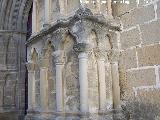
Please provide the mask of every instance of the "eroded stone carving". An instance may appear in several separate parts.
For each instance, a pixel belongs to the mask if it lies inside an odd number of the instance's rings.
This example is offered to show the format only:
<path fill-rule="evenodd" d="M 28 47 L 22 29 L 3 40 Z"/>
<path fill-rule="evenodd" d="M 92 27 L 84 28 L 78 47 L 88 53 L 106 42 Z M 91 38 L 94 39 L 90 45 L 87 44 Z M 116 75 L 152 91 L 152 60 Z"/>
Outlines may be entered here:
<path fill-rule="evenodd" d="M 52 26 L 47 28 L 38 35 L 34 36 L 29 40 L 28 44 L 36 46 L 38 50 L 42 52 L 38 54 L 42 55 L 37 60 L 39 64 L 40 74 L 40 95 L 41 103 L 40 108 L 44 113 L 50 109 L 55 112 L 55 116 L 60 117 L 64 117 L 62 113 L 66 114 L 71 113 L 78 114 L 82 113 L 82 117 L 90 118 L 86 116 L 85 117 L 85 113 L 100 112 L 104 112 L 109 109 L 113 109 L 113 105 L 118 106 L 120 105 L 119 100 L 119 96 L 117 97 L 115 93 L 116 89 L 117 81 L 119 81 L 118 72 L 118 65 L 119 53 L 118 49 L 115 49 L 112 44 L 109 30 L 117 30 L 118 26 L 113 26 L 108 21 L 106 22 L 104 17 L 99 17 L 95 16 L 88 8 L 82 7 L 71 17 L 66 19 L 60 19 L 57 23 Z M 42 44 L 46 44 L 39 47 L 38 45 Z M 61 114 L 58 116 L 56 115 L 57 113 Z M 112 84 L 114 86 L 112 89 Z M 46 99 L 44 102 L 44 98 Z"/>

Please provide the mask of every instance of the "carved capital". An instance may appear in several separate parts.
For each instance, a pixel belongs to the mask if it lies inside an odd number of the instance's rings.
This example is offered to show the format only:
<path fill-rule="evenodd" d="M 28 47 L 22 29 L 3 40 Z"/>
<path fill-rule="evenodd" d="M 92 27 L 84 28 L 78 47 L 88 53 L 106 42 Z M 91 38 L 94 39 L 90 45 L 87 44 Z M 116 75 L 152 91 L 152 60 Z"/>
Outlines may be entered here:
<path fill-rule="evenodd" d="M 79 43 L 75 45 L 74 45 L 73 49 L 77 52 L 85 52 L 89 51 L 89 45 L 86 43 Z"/>
<path fill-rule="evenodd" d="M 39 62 L 39 67 L 42 68 L 48 68 L 49 63 L 49 59 L 45 58 L 41 58 Z"/>
<path fill-rule="evenodd" d="M 35 63 L 30 61 L 31 62 L 26 63 L 27 70 L 30 72 L 33 71 L 35 71 L 36 64 Z"/>
<path fill-rule="evenodd" d="M 113 50 L 110 50 L 110 52 L 108 54 L 110 62 L 115 63 L 113 62 L 118 62 L 120 54 L 120 51 L 117 49 Z"/>
<path fill-rule="evenodd" d="M 58 50 L 52 53 L 52 54 L 54 58 L 55 63 L 58 64 L 63 64 L 65 61 L 65 55 L 63 50 Z"/>
<path fill-rule="evenodd" d="M 107 58 L 107 51 L 106 50 L 102 50 L 98 48 L 94 49 L 95 56 L 99 59 L 103 59 Z"/>

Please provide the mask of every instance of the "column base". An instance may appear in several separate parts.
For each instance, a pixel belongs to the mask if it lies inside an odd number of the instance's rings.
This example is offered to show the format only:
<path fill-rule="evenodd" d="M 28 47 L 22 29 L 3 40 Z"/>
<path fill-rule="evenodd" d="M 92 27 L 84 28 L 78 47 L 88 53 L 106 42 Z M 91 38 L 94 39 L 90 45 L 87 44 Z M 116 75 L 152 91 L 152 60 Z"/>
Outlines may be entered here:
<path fill-rule="evenodd" d="M 110 111 L 103 112 L 93 113 L 82 113 L 80 112 L 76 113 L 70 112 L 72 113 L 60 112 L 44 112 L 32 111 L 31 113 L 31 111 L 26 115 L 25 120 L 128 120 L 124 118 L 126 117 L 125 116 L 122 111 L 123 110 L 112 110 Z"/>

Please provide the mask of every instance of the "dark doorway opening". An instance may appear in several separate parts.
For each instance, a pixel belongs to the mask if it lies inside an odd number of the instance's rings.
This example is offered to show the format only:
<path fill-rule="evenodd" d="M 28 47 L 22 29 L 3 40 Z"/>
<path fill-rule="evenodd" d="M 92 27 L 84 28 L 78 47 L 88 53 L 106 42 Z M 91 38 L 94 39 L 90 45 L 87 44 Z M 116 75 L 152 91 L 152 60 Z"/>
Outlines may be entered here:
<path fill-rule="evenodd" d="M 32 11 L 33 7 L 32 6 L 34 5 L 32 5 L 29 12 L 28 16 L 27 27 L 27 34 L 26 39 L 27 41 L 30 37 L 32 33 Z M 27 114 L 28 104 L 28 71 L 26 71 L 26 73 L 25 77 L 26 75 L 25 80 L 25 114 Z M 27 54 L 27 46 L 26 48 L 26 56 Z M 27 61 L 27 55 L 26 57 L 26 63 Z"/>

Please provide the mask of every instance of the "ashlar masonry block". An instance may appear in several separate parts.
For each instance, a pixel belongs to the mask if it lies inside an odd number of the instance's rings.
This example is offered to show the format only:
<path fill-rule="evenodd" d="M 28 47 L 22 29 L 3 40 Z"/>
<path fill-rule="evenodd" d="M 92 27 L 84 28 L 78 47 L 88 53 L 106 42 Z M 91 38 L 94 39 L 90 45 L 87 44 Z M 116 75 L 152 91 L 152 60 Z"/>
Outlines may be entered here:
<path fill-rule="evenodd" d="M 151 86 L 156 84 L 156 80 L 155 69 L 153 68 L 149 68 L 151 69 L 144 69 L 129 71 L 127 73 L 127 79 L 130 86 L 135 87 L 147 86 Z"/>
<path fill-rule="evenodd" d="M 148 46 L 140 48 L 137 49 L 138 59 L 139 66 L 146 66 L 159 65 L 160 63 L 160 55 L 159 57 L 160 45 L 158 44 L 156 45 Z"/>

